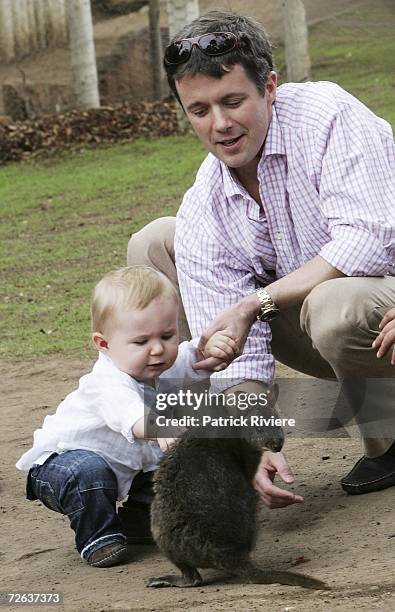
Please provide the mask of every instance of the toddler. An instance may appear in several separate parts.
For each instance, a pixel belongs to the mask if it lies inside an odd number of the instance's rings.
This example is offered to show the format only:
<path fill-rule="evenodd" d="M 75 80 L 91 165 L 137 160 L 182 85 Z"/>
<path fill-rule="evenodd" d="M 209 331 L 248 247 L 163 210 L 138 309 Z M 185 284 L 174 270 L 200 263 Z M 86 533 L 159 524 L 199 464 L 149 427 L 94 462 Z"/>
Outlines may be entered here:
<path fill-rule="evenodd" d="M 20 458 L 16 467 L 27 472 L 27 499 L 38 499 L 50 509 L 67 515 L 75 535 L 76 547 L 82 558 L 91 566 L 106 567 L 122 562 L 127 556 L 126 536 L 128 531 L 122 521 L 122 510 L 132 521 L 136 538 L 140 535 L 143 541 L 149 537 L 149 505 L 153 496 L 150 477 L 173 439 L 148 440 L 144 438 L 144 408 L 157 391 L 171 379 L 202 379 L 202 372 L 194 369 L 199 360 L 208 358 L 213 372 L 222 369 L 235 357 L 236 344 L 226 331 L 217 332 L 209 339 L 201 355 L 197 350 L 198 339 L 179 344 L 177 317 L 179 298 L 172 284 L 163 274 L 151 268 L 132 266 L 107 274 L 94 289 L 91 307 L 93 341 L 100 354 L 91 372 L 80 379 L 79 386 L 61 402 L 55 414 L 46 417 L 41 428 L 35 431 L 33 447 Z M 117 514 L 115 501 L 124 499 L 130 493 L 124 508 Z"/>

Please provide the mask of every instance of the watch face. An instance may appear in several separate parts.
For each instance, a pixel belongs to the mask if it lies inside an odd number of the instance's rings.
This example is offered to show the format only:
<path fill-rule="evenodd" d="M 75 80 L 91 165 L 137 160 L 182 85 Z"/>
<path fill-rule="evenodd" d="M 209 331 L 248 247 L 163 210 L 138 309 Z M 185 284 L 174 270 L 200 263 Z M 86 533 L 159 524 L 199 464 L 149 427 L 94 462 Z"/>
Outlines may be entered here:
<path fill-rule="evenodd" d="M 262 321 L 269 322 L 273 320 L 277 317 L 280 312 L 281 311 L 277 308 L 265 313 L 261 318 Z"/>

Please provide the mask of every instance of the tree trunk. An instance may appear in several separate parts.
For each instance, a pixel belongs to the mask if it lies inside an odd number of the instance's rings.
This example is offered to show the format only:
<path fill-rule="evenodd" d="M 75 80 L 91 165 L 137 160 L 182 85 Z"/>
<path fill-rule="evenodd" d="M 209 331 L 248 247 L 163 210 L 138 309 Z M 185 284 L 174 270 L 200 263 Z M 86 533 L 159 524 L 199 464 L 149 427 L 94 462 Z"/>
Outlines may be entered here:
<path fill-rule="evenodd" d="M 169 35 L 171 39 L 187 24 L 199 16 L 199 5 L 198 0 L 166 0 L 166 4 L 168 21 Z M 177 116 L 178 126 L 180 130 L 185 130 L 188 125 L 183 109 L 177 104 Z"/>
<path fill-rule="evenodd" d="M 15 57 L 14 34 L 14 27 L 12 5 L 12 0 L 0 0 L 0 57 L 7 62 L 11 61 Z"/>
<path fill-rule="evenodd" d="M 162 55 L 163 57 L 160 24 L 160 7 L 159 0 L 149 0 L 149 21 L 150 43 L 151 66 L 152 72 L 153 92 L 155 100 L 162 100 L 164 88 L 163 85 L 164 73 L 162 65 Z"/>
<path fill-rule="evenodd" d="M 14 29 L 15 41 L 15 53 L 16 57 L 20 58 L 29 54 L 30 50 L 30 44 L 28 26 L 28 19 L 27 4 L 26 0 L 13 0 L 12 5 Z"/>
<path fill-rule="evenodd" d="M 27 16 L 28 31 L 29 37 L 30 50 L 34 52 L 38 49 L 39 46 L 38 41 L 36 25 L 35 16 L 35 10 L 34 6 L 35 0 L 27 0 L 26 8 Z"/>
<path fill-rule="evenodd" d="M 96 108 L 100 106 L 96 60 L 94 44 L 92 18 L 90 0 L 67 0 L 66 6 L 71 55 L 73 87 L 76 103 L 78 108 Z"/>
<path fill-rule="evenodd" d="M 287 71 L 287 77 L 288 81 L 295 82 L 305 81 L 309 79 L 310 71 L 310 61 L 308 47 L 308 33 L 304 5 L 302 0 L 283 0 L 282 5 L 284 21 L 285 41 L 285 56 Z"/>
<path fill-rule="evenodd" d="M 66 12 L 65 4 L 65 0 L 47 0 L 47 16 L 50 36 L 49 37 L 51 44 L 58 45 L 64 44 L 67 40 L 66 17 L 65 10 Z"/>
<path fill-rule="evenodd" d="M 199 4 L 198 0 L 166 0 L 169 32 L 170 39 L 187 24 L 199 16 Z"/>
<path fill-rule="evenodd" d="M 42 49 L 46 48 L 47 44 L 47 17 L 45 0 L 35 0 L 34 6 L 35 26 L 36 31 L 37 35 L 37 41 L 38 49 Z"/>

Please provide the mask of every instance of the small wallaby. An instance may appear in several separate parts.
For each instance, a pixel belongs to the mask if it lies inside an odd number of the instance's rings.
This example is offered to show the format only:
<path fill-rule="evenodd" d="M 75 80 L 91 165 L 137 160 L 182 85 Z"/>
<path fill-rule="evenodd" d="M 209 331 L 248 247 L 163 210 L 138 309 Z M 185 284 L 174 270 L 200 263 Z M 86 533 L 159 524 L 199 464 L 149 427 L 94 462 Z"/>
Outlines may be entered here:
<path fill-rule="evenodd" d="M 224 433 L 213 427 L 208 438 L 206 430 L 200 433 L 195 430 L 185 432 L 176 444 L 167 452 L 154 477 L 155 496 L 151 509 L 151 526 L 154 539 L 167 558 L 182 572 L 181 576 L 168 575 L 150 579 L 147 586 L 154 587 L 189 587 L 202 585 L 203 581 L 197 568 L 214 568 L 239 577 L 243 583 L 269 584 L 274 583 L 317 589 L 327 588 L 323 582 L 307 576 L 286 571 L 261 569 L 248 558 L 255 545 L 256 533 L 256 515 L 258 496 L 253 486 L 253 481 L 261 456 L 263 447 L 276 451 L 282 450 L 283 434 L 281 428 L 267 427 L 243 427 L 230 438 L 221 437 Z"/>

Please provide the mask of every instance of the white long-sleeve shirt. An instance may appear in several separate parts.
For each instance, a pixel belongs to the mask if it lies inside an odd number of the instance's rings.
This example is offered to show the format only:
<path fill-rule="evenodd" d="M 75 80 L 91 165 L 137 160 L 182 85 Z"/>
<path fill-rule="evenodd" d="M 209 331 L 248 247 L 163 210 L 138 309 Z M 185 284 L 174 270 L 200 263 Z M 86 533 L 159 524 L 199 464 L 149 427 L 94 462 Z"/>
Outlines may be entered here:
<path fill-rule="evenodd" d="M 33 447 L 20 458 L 16 465 L 18 469 L 28 472 L 34 464 L 43 464 L 50 454 L 79 449 L 94 451 L 106 460 L 116 475 L 118 483 L 118 499 L 122 499 L 127 495 L 134 477 L 140 471 L 150 471 L 155 469 L 163 455 L 157 442 L 133 438 L 132 427 L 147 411 L 146 407 L 153 399 L 157 392 L 168 392 L 170 383 L 189 379 L 194 380 L 209 376 L 207 371 L 196 371 L 191 367 L 197 360 L 196 350 L 197 340 L 180 344 L 177 358 L 173 366 L 161 374 L 156 381 L 156 389 L 136 380 L 126 373 L 119 370 L 107 356 L 101 352 L 91 372 L 81 377 L 78 388 L 69 394 L 60 404 L 54 414 L 45 417 L 42 427 L 34 432 Z"/>

